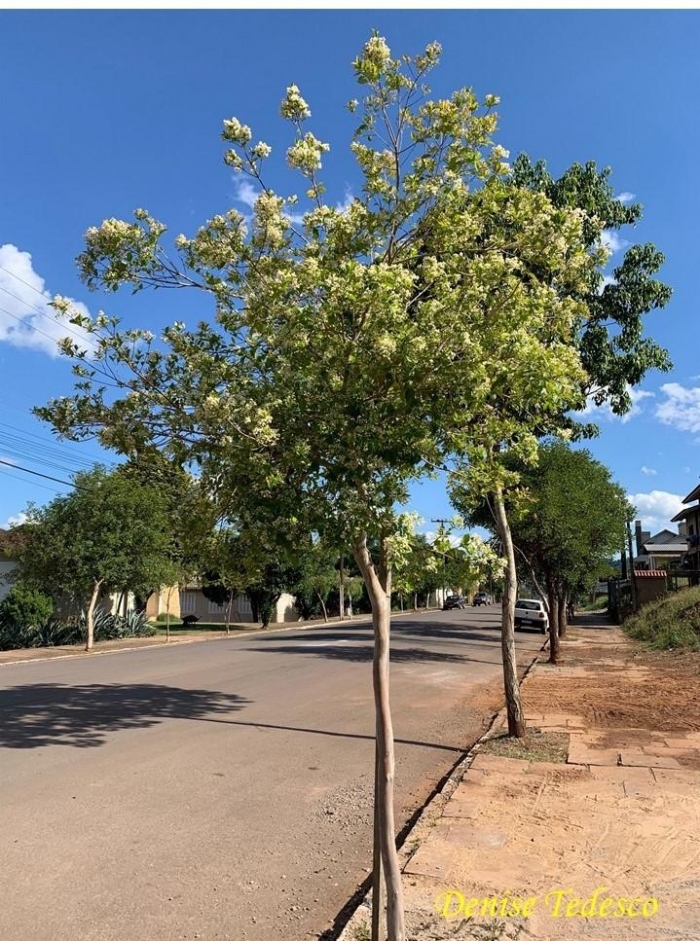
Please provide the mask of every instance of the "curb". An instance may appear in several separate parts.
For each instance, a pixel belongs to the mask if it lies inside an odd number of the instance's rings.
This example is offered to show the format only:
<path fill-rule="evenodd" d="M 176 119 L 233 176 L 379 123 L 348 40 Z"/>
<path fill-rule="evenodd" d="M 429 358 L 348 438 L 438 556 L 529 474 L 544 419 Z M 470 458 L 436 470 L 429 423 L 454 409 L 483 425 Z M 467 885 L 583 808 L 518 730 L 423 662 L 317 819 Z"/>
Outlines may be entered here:
<path fill-rule="evenodd" d="M 0 661 L 0 668 L 18 665 L 72 659 L 92 658 L 144 650 L 167 649 L 176 646 L 197 643 L 224 641 L 263 634 L 267 636 L 293 631 L 305 631 L 341 627 L 346 624 L 371 623 L 372 615 L 362 615 L 351 619 L 337 620 L 326 622 L 295 622 L 286 626 L 276 627 L 272 630 L 262 628 L 238 630 L 228 635 L 208 637 L 200 636 L 140 645 L 103 650 L 84 651 L 14 660 Z M 438 613 L 442 613 L 440 608 L 414 611 L 391 612 L 391 618 Z"/>
<path fill-rule="evenodd" d="M 402 875 L 407 864 L 415 853 L 418 847 L 411 850 L 405 848 L 416 831 L 429 825 L 429 819 L 440 816 L 444 808 L 473 763 L 483 743 L 488 740 L 506 719 L 506 706 L 493 715 L 487 729 L 480 737 L 462 756 L 437 784 L 425 803 L 414 813 L 397 835 L 396 841 Z M 319 941 L 355 941 L 349 932 L 354 928 L 352 922 L 356 914 L 363 909 L 371 920 L 371 896 L 372 876 L 371 872 L 363 881 L 351 898 L 336 916 L 333 927 L 319 937 Z M 547 638 L 527 666 L 520 680 L 519 686 L 521 687 L 540 660 L 540 656 L 549 643 Z"/>

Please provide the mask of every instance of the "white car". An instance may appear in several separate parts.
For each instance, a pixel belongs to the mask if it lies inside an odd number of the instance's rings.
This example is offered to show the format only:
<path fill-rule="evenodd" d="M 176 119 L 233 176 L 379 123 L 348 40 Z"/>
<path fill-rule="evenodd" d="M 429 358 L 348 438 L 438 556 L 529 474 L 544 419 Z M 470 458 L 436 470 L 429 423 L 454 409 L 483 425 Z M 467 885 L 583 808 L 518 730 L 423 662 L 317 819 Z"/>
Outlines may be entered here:
<path fill-rule="evenodd" d="M 517 599 L 515 609 L 515 629 L 525 626 L 532 626 L 537 627 L 544 635 L 548 630 L 548 616 L 542 601 L 534 599 Z"/>

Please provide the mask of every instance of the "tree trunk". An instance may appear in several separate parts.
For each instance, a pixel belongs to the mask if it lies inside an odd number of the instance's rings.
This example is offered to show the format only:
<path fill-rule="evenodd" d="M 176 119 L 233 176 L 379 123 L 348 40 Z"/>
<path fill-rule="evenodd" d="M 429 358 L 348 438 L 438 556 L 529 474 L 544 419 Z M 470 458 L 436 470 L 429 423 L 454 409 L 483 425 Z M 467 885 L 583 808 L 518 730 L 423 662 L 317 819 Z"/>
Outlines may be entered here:
<path fill-rule="evenodd" d="M 414 602 L 413 607 L 414 611 L 418 609 L 418 593 L 414 591 Z"/>
<path fill-rule="evenodd" d="M 546 607 L 548 614 L 549 612 L 549 601 L 547 593 L 543 589 L 538 580 L 532 563 L 525 553 L 516 546 L 514 546 L 515 551 L 517 551 L 526 563 L 534 588 Z"/>
<path fill-rule="evenodd" d="M 525 736 L 525 725 L 520 696 L 515 647 L 514 621 L 517 592 L 517 575 L 513 543 L 502 494 L 500 487 L 494 498 L 496 523 L 507 564 L 502 605 L 501 641 L 505 692 L 509 735 L 521 738 Z"/>
<path fill-rule="evenodd" d="M 225 627 L 227 636 L 231 635 L 230 634 L 230 627 L 231 617 L 232 605 L 234 598 L 234 594 L 232 590 L 229 590 L 229 598 L 227 607 L 226 612 L 226 618 Z"/>
<path fill-rule="evenodd" d="M 92 596 L 87 610 L 86 619 L 87 632 L 86 649 L 88 651 L 92 650 L 94 645 L 94 615 L 95 609 L 103 581 L 99 580 L 94 585 Z"/>
<path fill-rule="evenodd" d="M 400 605 L 400 609 L 402 613 L 404 610 L 404 601 L 403 592 L 399 593 Z"/>
<path fill-rule="evenodd" d="M 389 658 L 391 578 L 386 541 L 382 540 L 379 572 L 375 567 L 367 547 L 367 539 L 365 535 L 354 542 L 354 555 L 364 579 L 371 603 L 374 638 L 373 681 L 376 721 L 376 744 L 378 751 L 376 790 L 378 807 L 380 852 L 386 892 L 388 941 L 405 941 L 404 909 L 400 867 L 396 850 L 393 797 L 395 765 L 393 731 L 389 695 Z"/>
<path fill-rule="evenodd" d="M 342 621 L 345 615 L 344 590 L 344 555 L 341 553 L 339 567 L 339 619 Z"/>
<path fill-rule="evenodd" d="M 328 618 L 327 611 L 324 599 L 318 590 L 316 593 L 321 605 L 323 613 L 324 623 L 328 623 Z"/>
<path fill-rule="evenodd" d="M 550 650 L 549 663 L 556 665 L 559 661 L 560 646 L 559 639 L 559 600 L 558 596 L 554 590 L 550 588 L 549 601 L 549 630 Z"/>
<path fill-rule="evenodd" d="M 567 617 L 567 609 L 568 599 L 565 593 L 559 596 L 558 629 L 558 635 L 560 638 L 565 636 L 568 622 Z"/>

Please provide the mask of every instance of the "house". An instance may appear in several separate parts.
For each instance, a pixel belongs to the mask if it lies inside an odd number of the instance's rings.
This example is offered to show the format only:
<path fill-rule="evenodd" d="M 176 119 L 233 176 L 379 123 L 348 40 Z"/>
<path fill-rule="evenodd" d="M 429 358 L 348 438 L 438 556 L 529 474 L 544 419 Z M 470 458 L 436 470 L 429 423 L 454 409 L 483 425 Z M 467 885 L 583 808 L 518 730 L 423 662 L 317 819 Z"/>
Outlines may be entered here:
<path fill-rule="evenodd" d="M 668 529 L 664 529 L 653 535 L 641 529 L 641 522 L 637 519 L 635 526 L 636 556 L 634 560 L 634 570 L 668 570 L 677 568 L 681 565 L 681 561 L 687 550 L 687 541 L 684 524 L 680 524 L 676 533 Z"/>
<path fill-rule="evenodd" d="M 693 581 L 696 585 L 700 580 L 700 485 L 698 485 L 683 499 L 684 508 L 673 518 L 672 522 L 678 522 L 679 526 L 684 528 L 687 544 L 687 550 L 681 562 L 681 568 L 684 572 L 693 575 Z"/>
<path fill-rule="evenodd" d="M 219 605 L 206 598 L 199 583 L 194 581 L 182 588 L 164 586 L 160 591 L 152 593 L 146 604 L 147 617 L 154 618 L 169 612 L 175 618 L 181 618 L 191 614 L 204 623 L 226 623 L 228 605 Z M 270 623 L 274 624 L 298 621 L 299 616 L 294 604 L 294 599 L 291 594 L 283 593 L 277 603 Z M 235 596 L 231 605 L 230 623 L 253 623 L 253 614 L 250 602 L 246 595 L 242 593 Z"/>

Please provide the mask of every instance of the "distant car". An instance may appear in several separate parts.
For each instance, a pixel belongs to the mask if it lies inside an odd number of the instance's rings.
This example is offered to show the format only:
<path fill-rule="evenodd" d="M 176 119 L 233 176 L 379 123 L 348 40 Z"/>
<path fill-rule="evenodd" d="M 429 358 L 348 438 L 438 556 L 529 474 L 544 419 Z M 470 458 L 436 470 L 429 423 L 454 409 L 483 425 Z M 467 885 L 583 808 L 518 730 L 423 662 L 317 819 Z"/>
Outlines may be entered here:
<path fill-rule="evenodd" d="M 542 601 L 535 599 L 517 599 L 515 609 L 515 630 L 525 625 L 537 627 L 544 635 L 548 630 L 548 617 Z"/>
<path fill-rule="evenodd" d="M 487 605 L 491 603 L 489 595 L 485 592 L 480 592 L 475 595 L 473 602 L 473 606 Z"/>
<path fill-rule="evenodd" d="M 444 611 L 456 609 L 464 609 L 467 604 L 467 599 L 460 595 L 454 595 L 446 597 L 442 610 Z"/>

